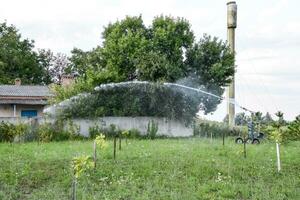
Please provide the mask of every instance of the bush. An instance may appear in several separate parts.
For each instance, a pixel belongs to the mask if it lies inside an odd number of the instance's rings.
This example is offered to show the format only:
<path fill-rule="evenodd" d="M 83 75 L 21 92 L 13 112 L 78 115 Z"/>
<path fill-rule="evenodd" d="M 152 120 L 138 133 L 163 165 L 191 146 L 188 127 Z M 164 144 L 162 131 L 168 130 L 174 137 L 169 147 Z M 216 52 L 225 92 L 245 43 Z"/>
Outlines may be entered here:
<path fill-rule="evenodd" d="M 247 128 L 245 127 L 229 127 L 227 124 L 223 123 L 209 121 L 203 120 L 196 120 L 194 126 L 194 136 L 199 136 L 208 137 L 212 134 L 213 137 L 222 137 L 224 133 L 227 136 L 239 136 L 243 135 L 247 133 Z"/>
<path fill-rule="evenodd" d="M 40 125 L 39 125 L 38 129 L 39 141 L 45 142 L 56 141 L 61 141 L 73 139 L 83 139 L 83 136 L 80 136 L 79 129 L 79 127 L 70 120 L 66 121 L 66 122 L 62 120 L 57 120 L 53 123 L 46 122 Z"/>
<path fill-rule="evenodd" d="M 100 126 L 99 125 L 95 125 L 90 127 L 89 128 L 89 137 L 93 139 L 95 139 L 97 135 L 101 135 L 99 134 L 103 132 Z"/>
<path fill-rule="evenodd" d="M 24 134 L 25 136 L 29 129 L 28 125 L 21 123 L 15 124 L 17 125 L 7 122 L 3 122 L 3 120 L 0 124 L 0 142 L 13 142 L 15 139 L 19 141 L 24 139 Z"/>
<path fill-rule="evenodd" d="M 155 121 L 154 123 L 154 120 L 150 120 L 152 121 L 149 121 L 147 129 L 147 137 L 151 139 L 155 139 L 156 135 L 158 131 L 158 125 Z"/>

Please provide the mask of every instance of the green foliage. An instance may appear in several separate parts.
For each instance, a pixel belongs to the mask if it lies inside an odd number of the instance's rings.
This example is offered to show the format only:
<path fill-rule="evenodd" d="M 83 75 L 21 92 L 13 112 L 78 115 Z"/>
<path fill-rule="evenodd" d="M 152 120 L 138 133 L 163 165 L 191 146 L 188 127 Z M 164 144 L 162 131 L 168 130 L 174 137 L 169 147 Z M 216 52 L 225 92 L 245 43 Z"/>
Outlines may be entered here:
<path fill-rule="evenodd" d="M 158 123 L 153 120 L 152 120 L 148 122 L 147 132 L 147 136 L 148 138 L 153 140 L 154 139 L 156 138 L 156 135 L 158 131 Z"/>
<path fill-rule="evenodd" d="M 108 140 L 109 147 L 101 152 L 101 162 L 98 162 L 95 170 L 89 169 L 80 176 L 77 186 L 77 199 L 112 199 L 110 200 L 121 199 L 127 200 L 132 199 L 147 200 L 151 199 L 174 200 L 218 199 L 222 200 L 229 199 L 296 200 L 300 199 L 299 185 L 300 181 L 300 164 L 299 149 L 300 141 L 290 142 L 283 147 L 281 153 L 284 169 L 280 174 L 276 173 L 275 144 L 267 142 L 259 145 L 248 145 L 247 159 L 243 159 L 239 152 L 243 147 L 235 144 L 233 138 L 226 139 L 226 145 L 221 147 L 222 139 L 215 139 L 211 143 L 209 139 L 201 138 L 184 139 L 128 140 L 130 144 L 118 154 L 118 160 L 114 162 L 112 158 L 112 140 Z M 0 199 L 41 199 L 45 200 L 62 199 L 70 199 L 70 187 L 72 180 L 70 162 L 75 154 L 84 155 L 92 155 L 92 140 L 82 141 L 53 142 L 40 145 L 33 143 L 28 143 L 20 145 L 0 144 L 0 153 L 1 157 L 0 168 Z"/>
<path fill-rule="evenodd" d="M 194 126 L 194 136 L 199 136 L 210 137 L 211 133 L 213 137 L 222 137 L 222 136 L 224 132 L 225 136 L 238 136 L 245 135 L 247 132 L 246 127 L 241 126 L 237 126 L 233 128 L 228 126 L 226 123 L 222 123 L 210 121 L 202 120 L 196 120 Z"/>
<path fill-rule="evenodd" d="M 98 145 L 100 149 L 103 149 L 107 147 L 108 145 L 107 141 L 105 139 L 105 135 L 101 133 L 100 135 L 96 136 L 95 141 L 97 145 Z"/>
<path fill-rule="evenodd" d="M 92 93 L 87 95 L 80 96 L 71 100 L 69 106 L 64 107 L 61 111 L 56 114 L 61 115 L 62 118 L 94 118 L 106 116 L 142 116 L 165 117 L 172 119 L 179 120 L 188 124 L 192 122 L 195 115 L 199 110 L 199 105 L 203 97 L 200 93 L 194 93 L 188 94 L 179 89 L 166 86 L 161 84 L 149 83 L 134 83 L 130 82 L 117 85 L 113 84 L 109 85 L 105 85 Z"/>
<path fill-rule="evenodd" d="M 3 122 L 3 120 L 0 124 L 0 142 L 12 142 L 16 139 L 18 139 L 20 141 L 23 136 L 28 132 L 28 125 L 22 123 L 14 124 L 7 122 Z"/>
<path fill-rule="evenodd" d="M 186 64 L 191 74 L 196 74 L 196 79 L 200 84 L 205 86 L 208 88 L 215 86 L 221 87 L 229 84 L 232 80 L 232 76 L 234 75 L 235 69 L 233 65 L 234 61 L 234 56 L 231 52 L 229 46 L 225 43 L 217 38 L 206 35 L 197 43 L 187 50 L 186 57 Z"/>
<path fill-rule="evenodd" d="M 101 134 L 103 132 L 101 128 L 98 124 L 94 124 L 96 125 L 89 127 L 89 137 L 93 139 L 97 137 L 96 136 Z"/>
<path fill-rule="evenodd" d="M 271 125 L 264 127 L 264 130 L 268 135 L 270 139 L 280 143 L 285 143 L 296 140 L 300 140 L 300 118 L 298 117 L 293 121 L 289 123 L 286 122 L 283 117 L 283 113 L 279 111 L 275 114 L 278 118 L 278 120 L 273 122 L 272 125 Z"/>
<path fill-rule="evenodd" d="M 246 126 L 250 120 L 250 117 L 248 116 L 243 112 L 239 113 L 237 113 L 235 117 L 235 124 L 238 126 Z"/>
<path fill-rule="evenodd" d="M 57 120 L 53 123 L 46 122 L 39 125 L 38 130 L 37 130 L 39 135 L 38 137 L 39 141 L 44 142 L 57 141 L 72 140 L 77 139 L 81 139 L 84 137 L 80 136 L 79 129 L 79 127 L 70 120 L 66 120 L 66 121 L 59 119 L 61 120 Z"/>
<path fill-rule="evenodd" d="M 39 58 L 38 54 L 33 51 L 34 47 L 34 41 L 27 39 L 22 39 L 22 37 L 15 26 L 9 25 L 5 22 L 0 24 L 0 84 L 12 84 L 16 78 L 20 78 L 22 81 L 22 83 L 29 84 L 39 84 L 48 83 L 47 73 L 44 69 L 42 64 L 39 63 L 42 58 Z"/>
<path fill-rule="evenodd" d="M 300 116 L 296 117 L 296 119 L 287 126 L 288 130 L 288 134 L 286 135 L 287 139 L 292 141 L 297 140 L 299 141 L 300 139 L 300 117 L 298 117 Z"/>
<path fill-rule="evenodd" d="M 92 168 L 93 168 L 94 165 L 91 157 L 89 156 L 77 156 L 79 157 L 74 157 L 72 160 L 72 167 L 74 174 L 75 178 L 77 179 L 85 172 Z"/>

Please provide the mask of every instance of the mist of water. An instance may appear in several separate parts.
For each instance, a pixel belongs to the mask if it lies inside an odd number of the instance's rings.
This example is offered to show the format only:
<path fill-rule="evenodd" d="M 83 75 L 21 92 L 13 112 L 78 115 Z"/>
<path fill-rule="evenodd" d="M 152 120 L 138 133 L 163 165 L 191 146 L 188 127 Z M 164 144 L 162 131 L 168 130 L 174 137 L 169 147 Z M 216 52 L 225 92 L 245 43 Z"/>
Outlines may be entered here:
<path fill-rule="evenodd" d="M 175 87 L 183 89 L 192 91 L 216 98 L 220 100 L 225 100 L 232 104 L 233 104 L 239 107 L 244 110 L 253 112 L 241 106 L 233 99 L 226 98 L 212 93 L 207 91 L 204 90 L 206 89 L 201 89 L 188 86 L 182 84 L 174 83 L 163 83 L 164 86 L 169 87 Z M 145 81 L 126 81 L 128 82 L 110 83 L 106 84 L 102 84 L 94 88 L 95 91 L 105 90 L 109 90 L 114 88 L 117 87 L 128 87 L 132 85 L 146 85 L 151 84 L 151 82 Z M 71 101 L 75 100 L 78 98 L 82 97 L 86 97 L 90 94 L 84 93 L 83 93 L 70 98 L 56 105 L 51 106 L 45 109 L 44 112 L 50 114 L 55 115 L 56 111 L 56 109 L 61 109 L 66 106 L 70 105 Z"/>

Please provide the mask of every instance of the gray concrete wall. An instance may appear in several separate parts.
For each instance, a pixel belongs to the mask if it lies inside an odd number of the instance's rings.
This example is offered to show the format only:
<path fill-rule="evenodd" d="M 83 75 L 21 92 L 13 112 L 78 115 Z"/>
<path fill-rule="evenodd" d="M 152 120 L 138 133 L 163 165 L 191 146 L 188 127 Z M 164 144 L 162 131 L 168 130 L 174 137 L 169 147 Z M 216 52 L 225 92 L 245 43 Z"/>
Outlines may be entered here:
<path fill-rule="evenodd" d="M 186 126 L 180 122 L 172 120 L 169 120 L 165 118 L 143 117 L 105 117 L 94 120 L 74 119 L 73 122 L 80 126 L 80 133 L 88 137 L 89 133 L 89 127 L 97 125 L 101 127 L 106 129 L 110 128 L 110 124 L 115 124 L 119 129 L 124 130 L 135 129 L 139 130 L 144 136 L 147 132 L 148 123 L 152 120 L 158 124 L 158 131 L 157 135 L 163 135 L 173 137 L 188 137 L 193 135 L 193 128 Z"/>

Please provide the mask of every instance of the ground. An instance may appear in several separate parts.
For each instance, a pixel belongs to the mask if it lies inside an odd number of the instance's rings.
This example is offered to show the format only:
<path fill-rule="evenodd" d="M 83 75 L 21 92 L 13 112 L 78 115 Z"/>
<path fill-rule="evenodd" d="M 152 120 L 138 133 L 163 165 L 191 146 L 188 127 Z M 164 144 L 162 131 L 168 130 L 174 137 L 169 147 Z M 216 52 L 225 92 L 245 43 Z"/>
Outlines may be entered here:
<path fill-rule="evenodd" d="M 266 142 L 257 146 L 247 145 L 247 158 L 243 157 L 243 145 L 234 144 L 233 139 L 229 137 L 225 142 L 225 146 L 221 146 L 223 141 L 216 139 L 191 138 L 190 139 L 129 140 L 127 145 L 123 141 L 122 150 L 117 152 L 116 161 L 112 157 L 112 141 L 109 141 L 109 147 L 102 151 L 98 151 L 99 155 L 96 171 L 88 171 L 78 180 L 77 199 L 145 199 L 163 200 L 174 199 L 182 200 L 205 199 L 300 199 L 300 142 L 293 142 L 281 146 L 282 172 L 277 174 L 276 163 L 276 153 L 275 144 L 271 142 Z M 0 144 L 0 199 L 70 199 L 71 195 L 72 172 L 70 162 L 75 155 L 92 155 L 92 141 L 69 141 L 67 142 L 8 144 Z"/>

